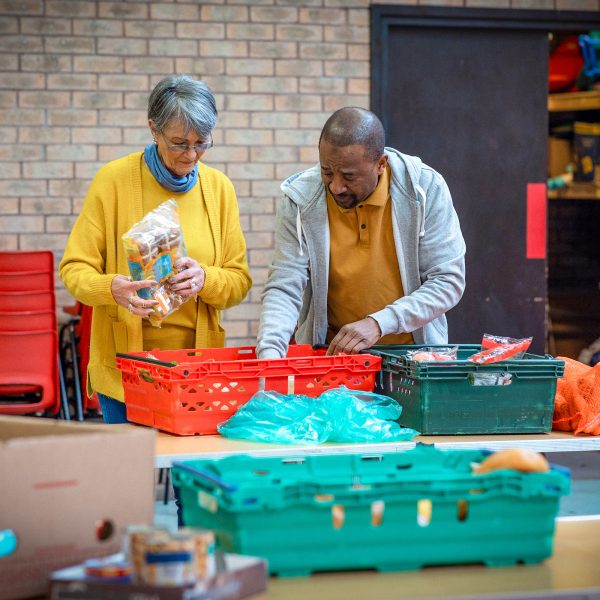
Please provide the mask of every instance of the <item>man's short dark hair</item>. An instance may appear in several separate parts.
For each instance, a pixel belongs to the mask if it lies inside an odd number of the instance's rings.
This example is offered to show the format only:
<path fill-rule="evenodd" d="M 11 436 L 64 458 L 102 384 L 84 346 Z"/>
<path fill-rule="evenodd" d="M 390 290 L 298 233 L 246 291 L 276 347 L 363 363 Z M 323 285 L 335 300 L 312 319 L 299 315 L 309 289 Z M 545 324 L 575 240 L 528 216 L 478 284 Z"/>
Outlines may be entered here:
<path fill-rule="evenodd" d="M 319 145 L 323 140 L 337 147 L 353 145 L 362 145 L 365 149 L 365 155 L 374 161 L 378 160 L 384 152 L 385 140 L 385 133 L 380 119 L 373 113 L 363 108 L 357 107 L 345 107 L 336 111 L 329 117 L 324 126 L 319 141 Z"/>

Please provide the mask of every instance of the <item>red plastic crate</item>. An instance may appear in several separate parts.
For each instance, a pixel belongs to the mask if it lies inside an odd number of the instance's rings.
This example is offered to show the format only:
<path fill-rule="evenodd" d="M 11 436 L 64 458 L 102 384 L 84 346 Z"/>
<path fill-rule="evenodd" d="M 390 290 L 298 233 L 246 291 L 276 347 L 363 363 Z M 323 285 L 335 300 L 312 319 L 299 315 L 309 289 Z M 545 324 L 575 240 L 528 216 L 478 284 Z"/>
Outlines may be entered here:
<path fill-rule="evenodd" d="M 219 348 L 146 352 L 117 355 L 117 367 L 122 371 L 127 417 L 131 421 L 180 435 L 217 434 L 217 425 L 227 419 L 257 391 L 265 389 L 287 394 L 302 394 L 315 397 L 325 391 L 344 385 L 350 389 L 373 391 L 376 373 L 380 370 L 381 358 L 368 354 L 325 356 L 326 349 L 314 349 L 309 345 L 291 345 L 286 359 L 256 359 L 255 347 Z"/>

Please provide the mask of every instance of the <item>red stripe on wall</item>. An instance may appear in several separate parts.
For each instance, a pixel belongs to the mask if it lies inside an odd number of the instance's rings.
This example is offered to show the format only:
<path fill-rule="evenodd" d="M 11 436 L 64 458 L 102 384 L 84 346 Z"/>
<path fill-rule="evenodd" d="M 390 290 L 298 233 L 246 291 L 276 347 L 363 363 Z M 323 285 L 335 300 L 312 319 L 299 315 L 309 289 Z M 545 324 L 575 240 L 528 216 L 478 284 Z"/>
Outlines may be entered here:
<path fill-rule="evenodd" d="M 546 196 L 546 184 L 540 183 L 527 183 L 527 220 L 526 243 L 526 259 L 546 259 L 546 254 L 547 201 Z"/>

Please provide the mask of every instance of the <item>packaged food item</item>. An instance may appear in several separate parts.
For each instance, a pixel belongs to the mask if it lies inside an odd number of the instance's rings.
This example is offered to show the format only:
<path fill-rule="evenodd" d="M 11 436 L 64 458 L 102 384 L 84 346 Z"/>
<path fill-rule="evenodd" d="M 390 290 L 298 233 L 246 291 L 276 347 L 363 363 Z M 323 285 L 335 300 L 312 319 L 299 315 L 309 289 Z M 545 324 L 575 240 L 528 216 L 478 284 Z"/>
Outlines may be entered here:
<path fill-rule="evenodd" d="M 145 560 L 142 572 L 142 580 L 146 583 L 156 585 L 175 586 L 196 582 L 195 541 L 191 535 L 180 534 L 176 537 L 172 534 L 166 537 L 161 535 L 147 538 Z"/>
<path fill-rule="evenodd" d="M 84 562 L 86 579 L 119 582 L 129 582 L 132 578 L 132 569 L 130 564 L 126 561 L 120 560 L 114 556 L 109 557 L 90 559 Z"/>
<path fill-rule="evenodd" d="M 479 364 L 487 364 L 499 362 L 511 358 L 521 358 L 530 346 L 532 339 L 531 337 L 527 338 L 518 339 L 488 334 L 484 334 L 482 341 L 482 350 L 468 357 L 467 360 Z"/>
<path fill-rule="evenodd" d="M 144 567 L 148 541 L 151 538 L 155 539 L 160 535 L 164 540 L 168 539 L 168 534 L 167 530 L 141 524 L 142 525 L 130 525 L 126 528 L 123 540 L 123 551 L 125 556 L 125 560 L 132 566 L 133 576 L 140 581 Z"/>
<path fill-rule="evenodd" d="M 147 279 L 156 281 L 159 285 L 137 291 L 141 298 L 157 300 L 158 304 L 154 308 L 154 312 L 149 319 L 153 326 L 160 327 L 163 319 L 176 310 L 191 297 L 183 297 L 172 290 L 167 283 L 168 278 L 176 272 L 174 264 L 178 259 L 187 255 L 179 220 L 177 203 L 173 199 L 169 199 L 147 214 L 127 232 L 122 237 L 132 278 L 137 281 Z"/>
<path fill-rule="evenodd" d="M 426 347 L 415 350 L 411 350 L 406 353 L 406 359 L 411 360 L 426 362 L 452 361 L 457 359 L 458 347 L 439 348 Z"/>
<path fill-rule="evenodd" d="M 146 525 L 131 525 L 126 528 L 123 540 L 123 551 L 125 558 L 125 563 L 131 566 L 129 576 L 140 582 L 161 585 L 181 585 L 205 580 L 216 574 L 215 537 L 213 531 L 193 528 L 181 528 L 175 531 L 171 531 Z"/>
<path fill-rule="evenodd" d="M 190 528 L 181 528 L 175 533 L 171 537 L 184 536 L 190 536 L 194 540 L 195 554 L 195 565 L 196 575 L 198 579 L 205 579 L 213 576 L 216 571 L 215 548 L 215 539 L 214 532 L 209 530 Z"/>
<path fill-rule="evenodd" d="M 474 465 L 473 471 L 478 474 L 482 474 L 497 470 L 510 469 L 526 473 L 533 472 L 547 472 L 550 468 L 548 461 L 543 455 L 530 449 L 524 448 L 511 448 L 498 451 L 485 458 L 481 463 Z"/>

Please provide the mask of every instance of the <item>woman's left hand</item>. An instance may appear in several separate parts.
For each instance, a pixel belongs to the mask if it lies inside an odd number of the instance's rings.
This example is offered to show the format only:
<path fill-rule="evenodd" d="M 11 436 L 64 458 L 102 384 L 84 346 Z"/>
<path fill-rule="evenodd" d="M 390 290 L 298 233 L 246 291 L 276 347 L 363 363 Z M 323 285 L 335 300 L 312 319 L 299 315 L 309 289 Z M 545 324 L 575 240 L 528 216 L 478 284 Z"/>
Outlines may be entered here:
<path fill-rule="evenodd" d="M 169 286 L 175 292 L 183 297 L 193 296 L 197 294 L 203 289 L 205 281 L 205 272 L 201 266 L 193 259 L 189 257 L 184 257 L 179 259 L 175 262 L 174 266 L 179 272 L 168 279 Z"/>

